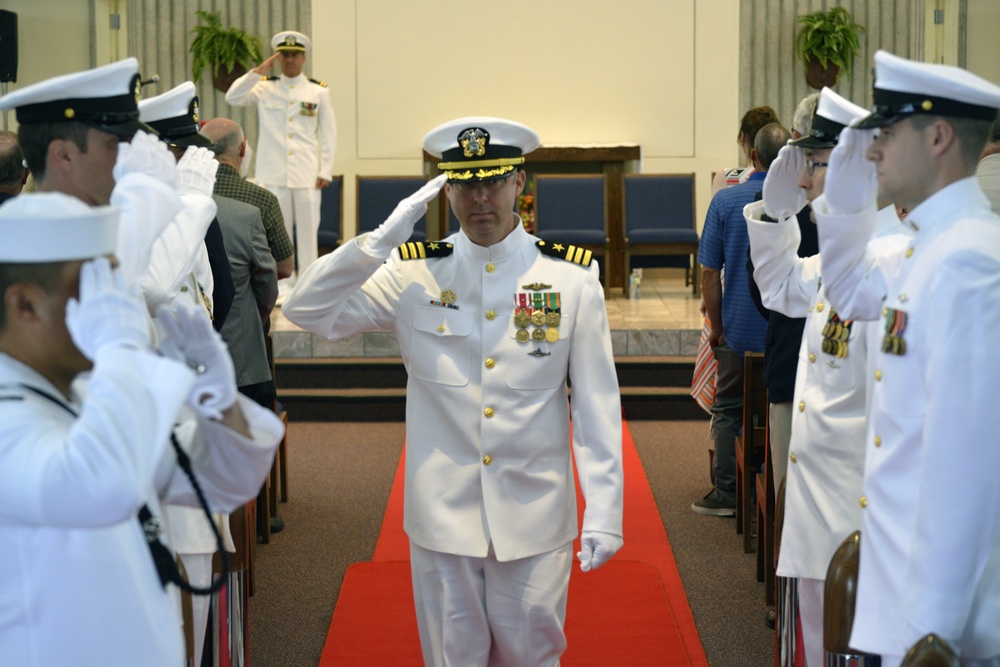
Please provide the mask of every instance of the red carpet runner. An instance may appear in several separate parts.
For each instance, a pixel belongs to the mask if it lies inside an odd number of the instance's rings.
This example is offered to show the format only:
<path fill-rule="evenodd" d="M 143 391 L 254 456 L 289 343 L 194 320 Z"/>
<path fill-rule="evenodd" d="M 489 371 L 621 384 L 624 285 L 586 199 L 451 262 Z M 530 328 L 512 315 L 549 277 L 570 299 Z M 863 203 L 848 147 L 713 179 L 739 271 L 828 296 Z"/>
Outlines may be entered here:
<path fill-rule="evenodd" d="M 624 547 L 609 563 L 591 573 L 581 573 L 576 562 L 571 576 L 566 624 L 568 648 L 560 663 L 565 667 L 623 665 L 708 666 L 654 498 L 626 424 L 623 430 L 625 486 Z M 319 666 L 418 666 L 422 664 L 410 583 L 407 539 L 402 529 L 403 461 L 398 468 L 372 563 L 355 563 L 347 569 Z"/>

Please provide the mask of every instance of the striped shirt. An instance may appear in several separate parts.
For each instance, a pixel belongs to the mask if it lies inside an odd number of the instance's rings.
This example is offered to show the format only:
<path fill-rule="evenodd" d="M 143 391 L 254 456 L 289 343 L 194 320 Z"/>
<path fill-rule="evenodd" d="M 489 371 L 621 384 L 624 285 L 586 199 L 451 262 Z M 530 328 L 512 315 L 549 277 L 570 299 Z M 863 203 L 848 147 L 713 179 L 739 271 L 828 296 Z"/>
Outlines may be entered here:
<path fill-rule="evenodd" d="M 749 292 L 748 275 L 746 268 L 749 241 L 743 210 L 745 205 L 753 202 L 757 193 L 761 191 L 766 172 L 759 171 L 752 174 L 747 181 L 721 190 L 712 198 L 706 218 L 699 245 L 698 262 L 708 268 L 719 270 L 725 269 L 722 302 L 722 322 L 725 342 L 735 351 L 741 354 L 746 351 L 763 352 L 767 323 L 756 307 Z"/>
<path fill-rule="evenodd" d="M 216 177 L 214 194 L 226 197 L 252 205 L 260 210 L 269 248 L 276 262 L 292 256 L 294 251 L 292 243 L 285 228 L 282 213 L 277 199 L 274 194 L 262 187 L 247 181 L 241 177 L 237 169 L 228 164 L 220 164 Z"/>

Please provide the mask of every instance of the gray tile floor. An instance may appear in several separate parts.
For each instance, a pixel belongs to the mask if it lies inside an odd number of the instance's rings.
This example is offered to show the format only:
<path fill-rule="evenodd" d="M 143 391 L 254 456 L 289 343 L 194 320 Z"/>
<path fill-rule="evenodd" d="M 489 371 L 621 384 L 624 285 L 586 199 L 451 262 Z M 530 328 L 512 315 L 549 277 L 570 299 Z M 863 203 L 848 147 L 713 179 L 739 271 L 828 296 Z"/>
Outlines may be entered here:
<path fill-rule="evenodd" d="M 638 299 L 628 299 L 619 288 L 608 292 L 606 300 L 614 353 L 620 356 L 633 355 L 695 355 L 697 347 L 702 319 L 699 309 L 700 298 L 693 296 L 691 287 L 684 285 L 683 271 L 675 269 L 646 269 L 644 274 Z M 399 356 L 399 349 L 392 334 L 374 332 L 356 335 L 339 341 L 328 341 L 301 330 L 282 316 L 280 308 L 276 308 L 272 316 L 272 330 L 274 334 L 274 349 L 276 357 L 332 357 Z"/>

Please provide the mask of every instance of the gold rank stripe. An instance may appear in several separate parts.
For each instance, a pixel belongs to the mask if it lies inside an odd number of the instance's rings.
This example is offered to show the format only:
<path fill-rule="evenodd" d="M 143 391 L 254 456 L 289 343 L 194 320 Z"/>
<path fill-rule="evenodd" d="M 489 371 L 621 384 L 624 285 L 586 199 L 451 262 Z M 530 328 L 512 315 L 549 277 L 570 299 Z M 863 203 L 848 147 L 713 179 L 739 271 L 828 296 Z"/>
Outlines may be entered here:
<path fill-rule="evenodd" d="M 408 242 L 398 247 L 402 260 L 409 260 L 435 258 L 447 257 L 453 253 L 454 247 L 452 243 L 432 242 Z"/>
<path fill-rule="evenodd" d="M 536 245 L 542 253 L 551 256 L 556 257 L 585 266 L 590 266 L 593 259 L 593 251 L 577 246 L 570 244 L 564 245 L 560 243 L 553 243 L 542 240 L 536 243 Z"/>
<path fill-rule="evenodd" d="M 399 247 L 401 255 L 403 260 L 416 259 L 425 259 L 426 255 L 424 247 L 422 243 L 413 242 L 409 242 Z"/>

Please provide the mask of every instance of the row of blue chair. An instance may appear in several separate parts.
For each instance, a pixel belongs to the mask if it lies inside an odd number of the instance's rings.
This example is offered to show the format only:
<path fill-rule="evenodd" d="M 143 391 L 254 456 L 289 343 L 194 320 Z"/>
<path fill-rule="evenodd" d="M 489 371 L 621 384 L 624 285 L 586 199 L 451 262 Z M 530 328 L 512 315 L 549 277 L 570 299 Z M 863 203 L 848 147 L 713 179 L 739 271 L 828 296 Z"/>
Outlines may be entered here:
<path fill-rule="evenodd" d="M 696 261 L 699 240 L 695 224 L 694 173 L 682 174 L 628 174 L 624 176 L 624 266 L 626 274 L 634 268 L 659 267 L 680 267 L 686 269 L 686 285 L 692 285 L 697 294 Z M 608 248 L 605 184 L 604 176 L 537 174 L 535 178 L 536 234 L 549 241 L 580 246 L 605 256 Z M 371 231 L 389 215 L 399 201 L 415 191 L 425 183 L 424 177 L 358 176 L 356 181 L 357 193 L 357 233 Z M 323 194 L 319 240 L 320 247 L 334 248 L 342 237 L 343 176 L 338 176 Z M 428 239 L 426 215 L 417 223 L 412 240 L 421 241 Z M 453 213 L 448 211 L 448 231 L 432 237 L 446 236 L 458 230 L 458 222 Z"/>

